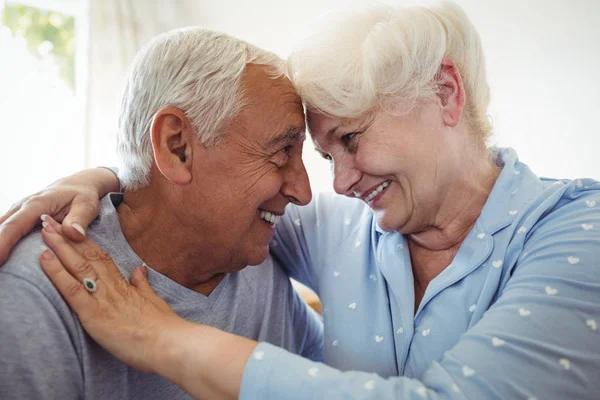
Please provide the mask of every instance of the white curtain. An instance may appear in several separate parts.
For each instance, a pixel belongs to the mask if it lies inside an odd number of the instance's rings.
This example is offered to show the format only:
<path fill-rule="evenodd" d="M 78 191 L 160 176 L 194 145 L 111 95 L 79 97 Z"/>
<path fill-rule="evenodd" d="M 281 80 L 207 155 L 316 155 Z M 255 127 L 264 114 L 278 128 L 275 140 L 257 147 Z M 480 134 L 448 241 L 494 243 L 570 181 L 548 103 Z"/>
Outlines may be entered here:
<path fill-rule="evenodd" d="M 91 0 L 89 13 L 90 19 L 86 108 L 86 131 L 85 158 L 87 166 L 116 165 L 116 134 L 118 126 L 118 108 L 127 70 L 138 50 L 152 37 L 160 33 L 176 28 L 200 24 L 198 1 L 188 0 Z"/>

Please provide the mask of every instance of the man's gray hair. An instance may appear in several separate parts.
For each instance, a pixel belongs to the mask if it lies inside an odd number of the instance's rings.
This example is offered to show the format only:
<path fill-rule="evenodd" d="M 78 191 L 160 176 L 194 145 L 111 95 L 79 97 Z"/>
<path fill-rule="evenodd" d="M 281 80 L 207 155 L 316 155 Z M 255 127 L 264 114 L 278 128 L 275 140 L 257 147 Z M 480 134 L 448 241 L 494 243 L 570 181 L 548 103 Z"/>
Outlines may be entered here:
<path fill-rule="evenodd" d="M 173 106 L 183 111 L 190 120 L 201 143 L 212 147 L 221 141 L 223 128 L 244 106 L 241 78 L 247 64 L 264 64 L 273 76 L 282 74 L 284 62 L 276 55 L 228 35 L 196 27 L 175 30 L 156 36 L 138 52 L 131 67 L 121 103 L 118 138 L 118 152 L 121 163 L 120 178 L 124 189 L 133 190 L 149 185 L 153 154 L 150 132 L 154 117 L 158 111 L 167 106 Z"/>

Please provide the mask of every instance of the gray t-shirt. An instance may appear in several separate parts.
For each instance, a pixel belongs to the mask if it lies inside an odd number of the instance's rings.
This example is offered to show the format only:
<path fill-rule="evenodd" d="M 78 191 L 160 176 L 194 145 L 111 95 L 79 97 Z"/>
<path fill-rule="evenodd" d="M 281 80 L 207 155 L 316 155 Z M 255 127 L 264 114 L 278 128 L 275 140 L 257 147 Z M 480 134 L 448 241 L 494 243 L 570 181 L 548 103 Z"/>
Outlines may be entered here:
<path fill-rule="evenodd" d="M 190 398 L 180 388 L 158 376 L 146 374 L 126 366 L 101 348 L 82 328 L 77 318 L 48 279 L 39 266 L 40 247 L 43 242 L 38 228 L 24 238 L 15 248 L 6 264 L 0 270 L 0 399 L 134 399 L 171 399 Z M 228 274 L 208 297 L 179 285 L 165 276 L 149 268 L 149 281 L 158 294 L 181 316 L 187 320 L 212 326 L 259 341 L 266 341 L 311 359 L 322 361 L 323 341 L 323 327 L 320 319 L 294 291 L 286 274 L 270 258 L 258 266 L 250 266 L 237 273 Z M 102 199 L 100 216 L 89 226 L 87 234 L 112 257 L 125 277 L 144 261 L 130 248 L 121 231 L 115 206 L 122 200 L 122 195 L 114 193 Z"/>

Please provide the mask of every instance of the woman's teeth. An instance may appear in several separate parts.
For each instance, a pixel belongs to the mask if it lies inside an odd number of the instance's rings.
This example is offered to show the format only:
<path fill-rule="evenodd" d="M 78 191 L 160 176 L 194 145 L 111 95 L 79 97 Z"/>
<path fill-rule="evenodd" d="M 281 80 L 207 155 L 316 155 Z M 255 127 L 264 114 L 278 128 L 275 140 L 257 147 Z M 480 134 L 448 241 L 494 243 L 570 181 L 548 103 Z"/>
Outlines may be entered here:
<path fill-rule="evenodd" d="M 273 214 L 270 212 L 262 210 L 259 210 L 259 217 L 268 222 L 273 224 L 277 224 L 280 220 L 280 216 L 278 215 Z"/>
<path fill-rule="evenodd" d="M 365 199 L 366 202 L 370 202 L 370 201 L 387 187 L 389 186 L 390 181 L 385 181 L 370 193 Z"/>

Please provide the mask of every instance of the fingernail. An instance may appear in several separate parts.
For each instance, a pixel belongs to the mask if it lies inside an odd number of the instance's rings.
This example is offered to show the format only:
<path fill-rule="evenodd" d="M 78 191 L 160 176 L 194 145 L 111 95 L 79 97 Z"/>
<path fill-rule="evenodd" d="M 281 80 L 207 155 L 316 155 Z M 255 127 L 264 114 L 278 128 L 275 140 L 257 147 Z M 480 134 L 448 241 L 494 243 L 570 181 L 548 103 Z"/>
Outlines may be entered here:
<path fill-rule="evenodd" d="M 47 222 L 43 222 L 42 224 L 43 228 L 46 232 L 54 233 L 56 232 L 55 228 L 51 224 Z"/>
<path fill-rule="evenodd" d="M 86 235 L 85 231 L 81 225 L 77 223 L 73 223 L 72 226 L 75 229 L 80 233 L 81 233 L 82 236 L 86 236 Z"/>
<path fill-rule="evenodd" d="M 54 254 L 49 250 L 45 250 L 41 255 L 41 258 L 45 260 L 51 260 L 55 258 Z"/>
<path fill-rule="evenodd" d="M 46 221 L 44 220 L 49 217 L 48 216 L 47 214 L 42 214 L 40 218 L 42 221 Z"/>
<path fill-rule="evenodd" d="M 53 255 L 54 254 L 47 250 L 42 253 L 41 258 L 45 260 L 52 260 L 56 257 Z"/>

